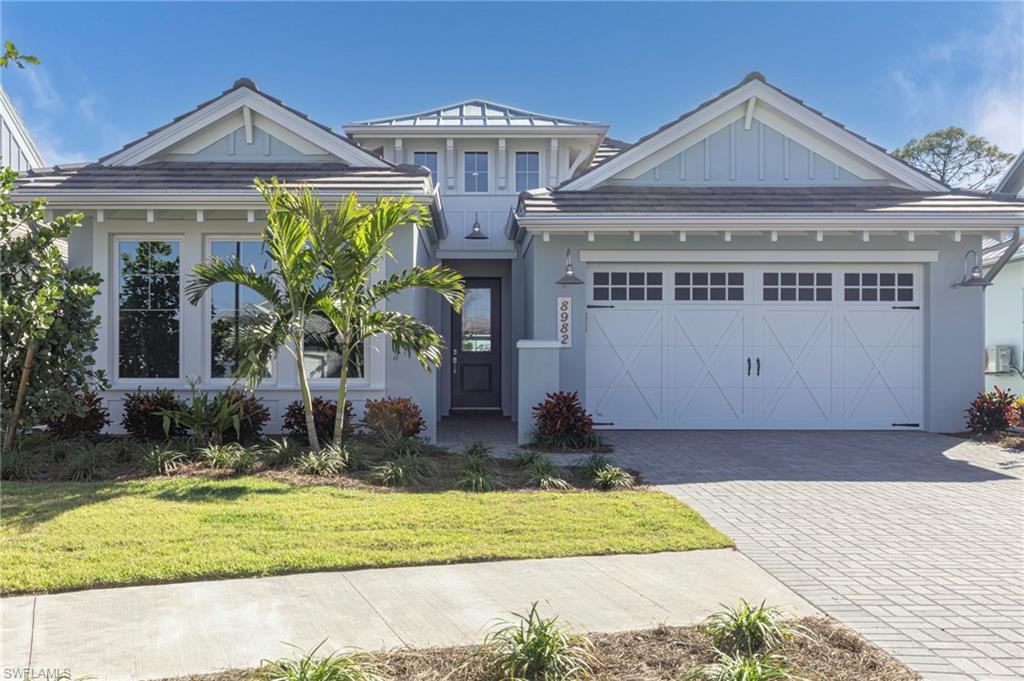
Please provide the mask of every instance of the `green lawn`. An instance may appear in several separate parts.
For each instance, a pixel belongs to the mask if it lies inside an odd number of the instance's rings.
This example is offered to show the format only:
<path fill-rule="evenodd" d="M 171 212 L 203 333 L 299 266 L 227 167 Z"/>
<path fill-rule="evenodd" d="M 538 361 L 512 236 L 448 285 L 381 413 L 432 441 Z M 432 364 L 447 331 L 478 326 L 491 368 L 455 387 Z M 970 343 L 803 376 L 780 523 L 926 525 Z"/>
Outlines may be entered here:
<path fill-rule="evenodd" d="M 2 595 L 82 589 L 92 587 L 327 570 L 485 560 L 699 549 L 732 546 L 731 541 L 706 523 L 696 512 L 666 494 L 650 491 L 598 492 L 378 492 L 322 486 L 295 486 L 265 478 L 250 477 L 215 480 L 195 478 L 152 479 L 115 483 L 3 483 L 0 588 Z"/>

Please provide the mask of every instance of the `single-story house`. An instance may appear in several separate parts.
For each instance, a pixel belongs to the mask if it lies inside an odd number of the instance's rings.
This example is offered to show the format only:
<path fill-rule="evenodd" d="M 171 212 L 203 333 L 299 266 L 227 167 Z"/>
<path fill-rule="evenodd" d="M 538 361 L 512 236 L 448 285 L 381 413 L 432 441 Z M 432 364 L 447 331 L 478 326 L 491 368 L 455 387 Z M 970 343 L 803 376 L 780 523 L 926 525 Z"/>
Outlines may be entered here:
<path fill-rule="evenodd" d="M 54 210 L 85 211 L 87 224 L 70 239 L 70 262 L 99 270 L 107 284 L 95 303 L 102 321 L 97 362 L 113 379 L 104 396 L 117 423 L 122 396 L 141 385 L 186 389 L 189 376 L 214 390 L 231 383 L 231 362 L 220 341 L 248 294 L 226 287 L 195 308 L 180 295 L 191 267 L 209 255 L 234 254 L 260 267 L 259 236 L 264 213 L 251 179 L 271 176 L 314 187 L 327 201 L 355 192 L 367 201 L 382 194 L 408 194 L 431 208 L 433 224 L 404 231 L 384 272 L 442 261 L 465 275 L 468 299 L 460 315 L 423 290 L 399 296 L 389 304 L 436 325 L 448 344 L 442 369 L 429 375 L 413 360 L 391 357 L 386 337 L 370 340 L 349 391 L 358 410 L 367 398 L 405 394 L 420 404 L 433 437 L 438 419 L 464 410 L 500 413 L 517 420 L 521 439 L 529 436 L 530 410 L 550 390 L 577 391 L 601 428 L 654 429 L 728 428 L 960 430 L 966 403 L 983 387 L 984 283 L 1004 263 L 974 273 L 970 252 L 1024 223 L 1024 201 L 951 190 L 755 74 L 629 145 L 610 139 L 605 125 L 474 99 L 416 113 L 351 123 L 339 134 L 240 79 L 230 89 L 94 163 L 28 171 L 17 194 L 48 197 Z M 282 359 L 258 388 L 279 426 L 282 409 L 298 397 L 295 365 Z M 317 394 L 333 397 L 340 368 L 331 347 L 316 348 L 307 371 Z"/>
<path fill-rule="evenodd" d="M 1024 249 L 1019 249 L 1008 261 L 1000 275 L 985 292 L 986 341 L 986 389 L 990 390 L 996 387 L 1010 390 L 1019 395 L 1024 394 L 1024 309 Z M 1024 151 L 1021 151 L 1004 172 L 994 190 L 995 195 L 1018 200 L 1024 200 Z M 984 257 L 986 264 L 994 263 L 1006 250 L 1006 236 L 1002 239 L 986 239 Z"/>

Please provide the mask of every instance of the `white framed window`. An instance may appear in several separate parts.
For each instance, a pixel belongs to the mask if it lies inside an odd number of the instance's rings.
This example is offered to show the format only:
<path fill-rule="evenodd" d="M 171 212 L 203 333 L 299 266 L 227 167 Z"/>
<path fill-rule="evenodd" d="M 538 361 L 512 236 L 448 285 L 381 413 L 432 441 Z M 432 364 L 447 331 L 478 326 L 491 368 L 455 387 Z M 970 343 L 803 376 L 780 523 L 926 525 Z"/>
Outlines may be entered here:
<path fill-rule="evenodd" d="M 323 314 L 315 313 L 307 323 L 304 344 L 304 368 L 307 376 L 313 383 L 337 386 L 337 380 L 341 375 L 341 342 L 332 324 Z M 366 342 L 349 355 L 347 375 L 350 384 L 367 382 L 366 357 Z M 323 286 L 325 282 L 321 277 L 316 283 L 317 286 Z"/>
<path fill-rule="evenodd" d="M 713 302 L 730 301 L 734 302 L 743 301 L 744 297 L 744 273 L 733 271 L 697 271 L 687 270 L 675 272 L 673 276 L 674 289 L 673 296 L 676 301 L 698 302 L 705 301 Z"/>
<path fill-rule="evenodd" d="M 181 308 L 180 239 L 158 239 L 150 236 L 141 238 L 120 237 L 115 240 L 117 259 L 116 378 L 137 380 L 181 378 Z"/>
<path fill-rule="evenodd" d="M 468 193 L 483 193 L 487 192 L 489 187 L 488 168 L 488 153 L 479 151 L 466 151 L 464 154 L 464 191 Z"/>
<path fill-rule="evenodd" d="M 663 273 L 659 271 L 652 272 L 636 271 L 598 271 L 593 273 L 592 286 L 592 301 L 661 301 L 663 297 Z"/>
<path fill-rule="evenodd" d="M 914 274 L 910 272 L 877 271 L 869 272 L 848 272 L 844 274 L 844 302 L 914 302 Z"/>
<path fill-rule="evenodd" d="M 417 166 L 425 166 L 430 170 L 432 182 L 436 186 L 438 179 L 438 153 L 434 151 L 413 151 L 413 164 Z"/>
<path fill-rule="evenodd" d="M 209 342 L 209 378 L 214 379 L 231 379 L 236 377 L 237 362 L 234 348 L 246 324 L 260 314 L 264 299 L 248 287 L 225 282 L 214 285 L 211 289 L 209 299 L 209 326 L 207 330 Z M 210 237 L 207 246 L 207 255 L 228 260 L 237 259 L 245 266 L 253 268 L 258 272 L 268 272 L 271 268 L 271 263 L 265 253 L 263 241 L 257 237 Z"/>
<path fill-rule="evenodd" d="M 539 152 L 533 151 L 515 152 L 515 191 L 519 192 L 541 187 L 540 180 L 540 156 Z"/>
<path fill-rule="evenodd" d="M 774 271 L 762 273 L 762 300 L 766 302 L 830 302 L 833 298 L 833 274 L 829 272 L 813 272 Z"/>

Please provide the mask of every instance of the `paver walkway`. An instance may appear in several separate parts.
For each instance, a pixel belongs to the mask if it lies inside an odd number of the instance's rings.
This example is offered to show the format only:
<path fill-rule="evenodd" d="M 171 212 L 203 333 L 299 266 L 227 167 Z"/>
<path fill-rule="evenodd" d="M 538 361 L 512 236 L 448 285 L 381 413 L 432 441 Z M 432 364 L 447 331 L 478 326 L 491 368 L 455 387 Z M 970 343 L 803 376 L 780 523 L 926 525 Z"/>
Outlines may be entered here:
<path fill-rule="evenodd" d="M 931 680 L 1007 681 L 1024 678 L 1024 479 L 1024 455 L 945 436 L 923 433 L 814 432 L 624 431 L 608 433 L 619 461 L 695 508 L 712 524 L 736 540 L 738 549 L 817 607 L 861 633 Z"/>
<path fill-rule="evenodd" d="M 352 647 L 368 650 L 408 645 L 417 647 L 477 643 L 498 620 L 529 609 L 531 601 L 539 601 L 542 614 L 558 614 L 579 628 L 599 632 L 653 627 L 661 624 L 692 625 L 741 595 L 777 603 L 796 615 L 817 614 L 813 607 L 737 551 L 729 549 L 655 554 L 534 560 L 338 572 L 83 591 L 70 593 L 2 599 L 1 678 L 55 678 L 58 670 L 68 669 L 72 678 L 90 677 L 99 680 L 149 679 L 257 666 L 262 659 L 295 655 L 288 642 L 307 650 L 327 639 L 323 651 Z"/>

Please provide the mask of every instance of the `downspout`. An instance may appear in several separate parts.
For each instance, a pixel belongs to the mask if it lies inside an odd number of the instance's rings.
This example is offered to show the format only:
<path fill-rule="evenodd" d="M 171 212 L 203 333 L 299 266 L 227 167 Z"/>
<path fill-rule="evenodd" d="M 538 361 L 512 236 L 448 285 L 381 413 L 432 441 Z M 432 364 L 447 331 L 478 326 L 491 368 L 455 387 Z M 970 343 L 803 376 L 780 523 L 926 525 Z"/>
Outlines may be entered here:
<path fill-rule="evenodd" d="M 984 276 L 985 286 L 991 285 L 993 280 L 1018 251 L 1022 243 L 1021 232 L 1021 227 L 1014 228 L 1012 239 L 1005 243 L 1005 250 L 995 263 L 990 267 L 988 271 Z"/>

